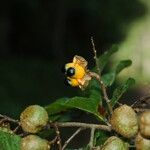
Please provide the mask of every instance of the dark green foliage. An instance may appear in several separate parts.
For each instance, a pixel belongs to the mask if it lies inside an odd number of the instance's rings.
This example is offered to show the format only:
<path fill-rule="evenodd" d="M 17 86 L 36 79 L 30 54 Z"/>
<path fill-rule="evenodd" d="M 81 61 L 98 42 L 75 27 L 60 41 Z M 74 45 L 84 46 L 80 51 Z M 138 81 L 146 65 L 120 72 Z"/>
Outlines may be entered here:
<path fill-rule="evenodd" d="M 99 146 L 103 144 L 107 139 L 108 137 L 109 139 L 110 134 L 109 133 L 104 131 L 99 130 L 95 132 L 95 136 L 94 141 L 95 146 Z"/>
<path fill-rule="evenodd" d="M 120 61 L 118 65 L 117 65 L 115 69 L 110 72 L 103 75 L 102 77 L 103 83 L 104 81 L 105 86 L 111 86 L 114 82 L 116 78 L 116 77 L 120 72 L 128 67 L 132 64 L 132 61 L 130 60 L 122 60 L 124 61 Z"/>
<path fill-rule="evenodd" d="M 98 110 L 99 98 L 95 99 L 91 98 L 78 97 L 74 97 L 72 98 L 68 98 L 60 99 L 53 103 L 48 106 L 46 106 L 46 109 L 49 115 L 52 115 L 63 111 L 67 111 L 67 109 L 78 109 L 84 111 L 88 113 L 90 113 L 96 116 L 98 119 L 103 120 L 103 118 L 98 112 Z"/>
<path fill-rule="evenodd" d="M 129 78 L 126 82 L 119 86 L 114 90 L 113 95 L 111 99 L 111 103 L 113 107 L 121 97 L 129 88 L 130 87 L 134 84 L 135 84 L 135 80 L 133 78 Z"/>
<path fill-rule="evenodd" d="M 112 56 L 112 54 L 116 53 L 118 50 L 118 46 L 117 45 L 113 45 L 110 49 L 110 50 L 104 52 L 104 54 L 99 57 L 99 65 L 101 72 L 102 72 L 104 68 L 110 59 L 110 56 Z"/>

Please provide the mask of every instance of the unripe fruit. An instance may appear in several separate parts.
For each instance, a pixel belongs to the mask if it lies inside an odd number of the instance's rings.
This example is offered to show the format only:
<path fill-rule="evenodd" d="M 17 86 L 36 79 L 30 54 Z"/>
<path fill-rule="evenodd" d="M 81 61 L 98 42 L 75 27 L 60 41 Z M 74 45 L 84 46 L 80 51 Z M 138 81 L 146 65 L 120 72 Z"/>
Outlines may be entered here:
<path fill-rule="evenodd" d="M 10 128 L 4 127 L 0 127 L 0 131 L 12 134 L 14 134 L 14 133 Z"/>
<path fill-rule="evenodd" d="M 33 133 L 37 133 L 39 131 L 47 124 L 48 120 L 48 115 L 45 109 L 42 107 L 38 105 L 32 105 L 28 107 L 21 113 L 20 120 L 20 124 L 22 128 L 25 132 Z"/>
<path fill-rule="evenodd" d="M 112 127 L 116 132 L 120 134 L 124 137 L 130 138 L 136 135 L 138 130 L 138 123 L 137 116 L 133 109 L 130 107 L 126 105 L 123 105 L 115 109 L 111 117 L 110 124 L 111 122 Z"/>
<path fill-rule="evenodd" d="M 102 147 L 101 150 L 128 150 L 129 148 L 128 149 L 128 144 L 124 142 L 119 138 L 114 136 L 111 137 L 107 139 L 107 140 Z"/>
<path fill-rule="evenodd" d="M 150 150 L 150 139 L 146 139 L 144 138 L 139 134 L 138 134 L 135 140 L 136 150 Z"/>
<path fill-rule="evenodd" d="M 21 144 L 21 150 L 50 150 L 50 146 L 47 140 L 43 139 L 38 136 L 34 135 L 29 135 L 27 136 L 23 138 L 22 137 Z"/>
<path fill-rule="evenodd" d="M 145 137 L 150 138 L 150 111 L 146 111 L 144 112 L 140 115 L 139 123 L 140 129 L 140 131 L 141 135 Z"/>

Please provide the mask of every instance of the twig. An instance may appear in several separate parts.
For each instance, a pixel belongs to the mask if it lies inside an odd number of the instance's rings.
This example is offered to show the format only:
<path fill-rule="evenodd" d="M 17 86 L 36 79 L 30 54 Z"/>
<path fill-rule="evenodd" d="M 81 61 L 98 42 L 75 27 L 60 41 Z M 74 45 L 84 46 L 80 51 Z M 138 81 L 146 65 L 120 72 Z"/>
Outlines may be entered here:
<path fill-rule="evenodd" d="M 58 122 L 54 123 L 50 123 L 50 126 L 54 126 L 55 123 L 58 127 L 77 127 L 86 128 L 84 129 L 89 128 L 93 128 L 102 130 L 110 132 L 111 130 L 111 126 L 106 125 L 94 124 L 87 123 L 73 122 Z"/>
<path fill-rule="evenodd" d="M 8 121 L 19 124 L 19 121 L 11 118 L 7 116 L 0 114 L 0 118 L 4 118 L 4 121 Z"/>
<path fill-rule="evenodd" d="M 107 103 L 110 114 L 112 114 L 113 110 L 112 111 L 112 106 L 110 105 L 110 101 L 107 94 L 106 88 L 102 80 L 101 79 L 101 72 L 99 64 L 99 61 L 97 57 L 97 50 L 96 50 L 94 42 L 93 37 L 91 37 L 92 48 L 94 53 L 94 58 L 96 63 L 96 67 L 98 72 L 97 76 L 95 72 L 95 75 L 92 77 L 94 77 L 98 80 L 100 84 L 100 88 L 101 88 L 103 93 L 104 99 L 106 102 Z"/>
<path fill-rule="evenodd" d="M 20 127 L 20 125 L 18 125 L 13 131 L 15 134 L 17 132 Z"/>
<path fill-rule="evenodd" d="M 146 100 L 150 99 L 150 95 L 142 97 L 134 102 L 131 106 L 132 107 L 134 107 L 139 103 L 145 102 Z"/>
<path fill-rule="evenodd" d="M 97 51 L 95 47 L 95 43 L 94 42 L 93 37 L 91 37 L 92 49 L 94 53 L 94 57 L 96 64 L 96 66 L 99 76 L 101 76 L 101 72 L 99 64 L 99 61 L 97 55 Z"/>
<path fill-rule="evenodd" d="M 55 122 L 54 126 L 57 138 L 58 149 L 61 150 L 62 150 L 61 140 L 60 136 L 60 132 L 58 128 L 58 126 Z"/>
<path fill-rule="evenodd" d="M 76 130 L 76 133 L 75 131 L 69 139 L 68 137 L 68 139 L 64 144 L 62 148 L 62 150 L 64 150 L 66 147 L 75 136 L 80 133 L 81 130 L 83 130 L 83 128 L 78 128 L 80 129 Z"/>
<path fill-rule="evenodd" d="M 0 126 L 2 124 L 6 121 L 8 120 L 6 118 L 2 118 L 0 121 Z"/>
<path fill-rule="evenodd" d="M 150 111 L 150 109 L 142 108 L 132 108 L 137 112 L 139 112 Z"/>
<path fill-rule="evenodd" d="M 112 106 L 110 105 L 110 101 L 107 94 L 106 88 L 103 82 L 104 81 L 101 81 L 100 77 L 97 73 L 93 72 L 89 72 L 89 75 L 99 81 L 100 85 L 100 87 L 102 90 L 104 99 L 106 102 L 108 106 L 109 111 L 112 115 L 113 109 L 112 111 Z"/>
<path fill-rule="evenodd" d="M 90 137 L 89 148 L 92 150 L 92 148 L 94 147 L 93 143 L 94 145 L 94 138 L 95 132 L 95 128 L 91 128 L 91 133 Z"/>
<path fill-rule="evenodd" d="M 57 135 L 53 140 L 49 141 L 49 145 L 52 145 L 56 143 L 58 139 Z"/>
<path fill-rule="evenodd" d="M 120 106 L 124 105 L 123 104 L 119 102 L 115 102 Z"/>

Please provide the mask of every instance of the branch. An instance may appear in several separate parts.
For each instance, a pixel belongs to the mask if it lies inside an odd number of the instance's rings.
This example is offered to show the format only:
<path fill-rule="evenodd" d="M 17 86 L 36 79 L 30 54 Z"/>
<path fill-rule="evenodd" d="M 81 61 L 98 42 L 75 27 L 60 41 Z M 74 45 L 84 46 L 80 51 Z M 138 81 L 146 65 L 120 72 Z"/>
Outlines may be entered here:
<path fill-rule="evenodd" d="M 49 145 L 52 145 L 56 143 L 58 139 L 57 135 L 53 140 L 49 141 Z"/>
<path fill-rule="evenodd" d="M 20 126 L 19 124 L 13 131 L 15 133 L 19 130 Z"/>
<path fill-rule="evenodd" d="M 0 114 L 0 118 L 4 118 L 1 120 L 6 121 L 8 121 L 19 124 L 19 121 L 11 118 L 7 116 Z"/>
<path fill-rule="evenodd" d="M 97 73 L 93 72 L 89 72 L 89 75 L 99 81 L 100 85 L 101 90 L 102 88 L 103 97 L 106 102 L 108 106 L 109 111 L 112 115 L 113 109 L 112 111 L 112 106 L 110 105 L 110 101 L 108 97 L 106 88 L 103 82 L 104 81 L 101 81 L 100 77 Z"/>
<path fill-rule="evenodd" d="M 103 94 L 105 102 L 106 101 L 110 114 L 112 114 L 113 110 L 112 111 L 112 106 L 110 105 L 110 101 L 107 94 L 106 88 L 103 82 L 102 80 L 101 82 L 101 72 L 99 64 L 99 61 L 97 55 L 97 50 L 96 50 L 94 42 L 93 37 L 91 37 L 92 48 L 94 53 L 94 57 L 96 64 L 96 66 L 98 73 L 96 76 L 93 76 L 99 81 L 100 85 L 100 89 L 101 87 Z"/>
<path fill-rule="evenodd" d="M 66 147 L 75 136 L 80 133 L 81 130 L 83 130 L 83 128 L 78 128 L 80 129 L 76 130 L 76 132 L 72 134 L 73 135 L 69 138 L 68 139 L 65 143 L 62 148 L 62 150 L 64 150 Z"/>
<path fill-rule="evenodd" d="M 133 108 L 136 112 L 140 112 L 149 111 L 150 109 L 142 108 Z"/>
<path fill-rule="evenodd" d="M 140 98 L 134 102 L 131 106 L 132 107 L 137 107 L 143 102 L 148 103 L 146 102 L 150 99 L 150 95 L 146 96 Z"/>
<path fill-rule="evenodd" d="M 58 124 L 54 124 L 53 126 L 55 129 L 56 134 L 57 138 L 58 149 L 61 150 L 62 150 L 61 140 L 60 136 L 60 132 L 57 125 Z"/>
<path fill-rule="evenodd" d="M 96 50 L 94 42 L 93 37 L 91 37 L 92 49 L 94 53 L 94 57 L 96 64 L 96 66 L 99 76 L 101 76 L 101 71 L 99 65 L 99 61 L 97 55 L 97 50 Z"/>
<path fill-rule="evenodd" d="M 90 141 L 88 145 L 89 145 L 90 149 L 91 149 L 95 146 L 93 145 L 94 143 L 94 138 L 95 132 L 95 128 L 91 128 L 91 130 Z"/>
<path fill-rule="evenodd" d="M 93 128 L 102 130 L 110 132 L 111 130 L 111 126 L 96 124 L 85 123 L 75 122 L 58 122 L 54 123 L 51 123 L 49 125 L 54 127 L 54 124 L 55 124 L 59 127 L 63 127 L 61 128 L 66 127 L 77 127 L 86 128 L 84 129 L 89 128 Z"/>

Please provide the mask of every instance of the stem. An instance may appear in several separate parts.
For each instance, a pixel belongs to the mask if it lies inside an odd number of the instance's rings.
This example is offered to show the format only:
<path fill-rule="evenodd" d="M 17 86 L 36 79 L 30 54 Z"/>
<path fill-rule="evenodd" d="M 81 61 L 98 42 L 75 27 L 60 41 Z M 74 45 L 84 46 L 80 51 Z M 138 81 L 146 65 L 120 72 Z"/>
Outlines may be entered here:
<path fill-rule="evenodd" d="M 58 127 L 79 127 L 87 129 L 88 128 L 93 128 L 102 130 L 110 132 L 111 130 L 111 126 L 106 125 L 94 124 L 87 123 L 75 122 L 58 122 L 54 123 L 51 123 L 48 125 L 53 126 L 54 126 L 55 123 Z"/>
<path fill-rule="evenodd" d="M 98 80 L 100 84 L 100 89 L 101 87 L 103 94 L 105 102 L 106 101 L 110 114 L 112 114 L 113 110 L 112 111 L 112 106 L 110 105 L 110 101 L 107 94 L 106 88 L 103 82 L 102 80 L 101 82 L 101 72 L 99 64 L 99 61 L 97 55 L 97 50 L 96 50 L 94 42 L 93 37 L 91 37 L 92 48 L 94 53 L 94 58 L 96 63 L 96 67 L 98 72 L 99 73 L 95 76 L 97 80 Z"/>
<path fill-rule="evenodd" d="M 58 149 L 61 150 L 62 150 L 61 140 L 60 136 L 60 132 L 57 125 L 58 124 L 54 124 L 54 126 L 57 138 Z"/>
<path fill-rule="evenodd" d="M 49 141 L 49 145 L 52 145 L 56 143 L 58 139 L 57 135 L 53 140 Z"/>
<path fill-rule="evenodd" d="M 0 114 L 0 118 L 3 118 L 5 120 L 3 121 L 8 121 L 19 124 L 19 121 L 11 118 L 7 116 Z"/>
<path fill-rule="evenodd" d="M 62 148 L 62 150 L 64 150 L 66 147 L 75 136 L 80 133 L 81 130 L 83 130 L 83 128 L 80 128 L 77 130 L 76 131 L 73 135 L 72 133 L 72 136 L 69 138 L 68 139 L 65 143 Z"/>
<path fill-rule="evenodd" d="M 95 132 L 95 128 L 91 128 L 91 133 L 89 145 L 90 149 L 91 149 L 95 146 L 93 145 L 94 143 L 94 138 Z"/>
<path fill-rule="evenodd" d="M 103 82 L 104 81 L 101 81 L 100 77 L 97 73 L 93 72 L 89 72 L 89 75 L 99 81 L 100 85 L 101 90 L 102 88 L 103 97 L 107 104 L 110 114 L 114 113 L 113 112 L 112 107 L 110 103 L 110 101 L 107 94 L 106 88 Z"/>
<path fill-rule="evenodd" d="M 149 111 L 150 109 L 142 108 L 133 108 L 136 112 L 140 112 Z"/>
<path fill-rule="evenodd" d="M 144 103 L 148 102 L 146 101 L 150 99 L 150 95 L 142 97 L 134 102 L 131 106 L 132 107 L 138 107 L 138 104 L 141 104 L 142 102 L 146 102 Z"/>
<path fill-rule="evenodd" d="M 95 47 L 95 43 L 94 42 L 93 37 L 91 37 L 92 48 L 94 53 L 94 57 L 96 64 L 96 66 L 99 76 L 101 76 L 101 71 L 99 65 L 99 61 L 97 55 L 97 51 Z"/>
<path fill-rule="evenodd" d="M 20 126 L 19 124 L 13 131 L 15 133 L 19 130 Z"/>

